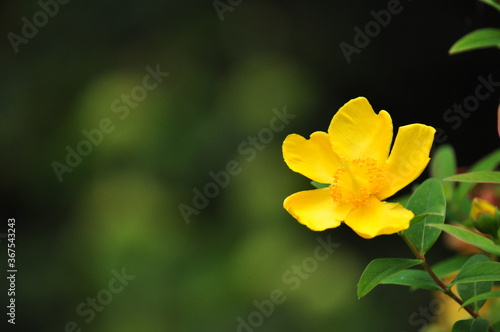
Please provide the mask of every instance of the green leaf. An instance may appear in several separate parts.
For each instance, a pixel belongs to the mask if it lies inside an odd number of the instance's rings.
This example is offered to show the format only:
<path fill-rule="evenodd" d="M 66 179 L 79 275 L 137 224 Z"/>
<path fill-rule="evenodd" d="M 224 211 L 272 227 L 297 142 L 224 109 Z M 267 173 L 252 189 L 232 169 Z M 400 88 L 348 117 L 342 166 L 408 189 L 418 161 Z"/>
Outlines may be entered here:
<path fill-rule="evenodd" d="M 473 297 L 469 299 L 462 304 L 461 308 L 477 301 L 489 299 L 489 298 L 500 297 L 500 290 L 496 290 L 498 291 L 493 291 L 481 294 Z"/>
<path fill-rule="evenodd" d="M 376 259 L 370 262 L 361 276 L 357 286 L 357 292 L 358 298 L 363 297 L 384 280 L 397 272 L 422 263 L 422 261 L 417 259 L 389 258 L 379 258 L 381 259 Z"/>
<path fill-rule="evenodd" d="M 493 281 L 485 281 L 483 282 L 465 283 L 457 285 L 457 290 L 461 298 L 465 301 L 478 295 L 491 291 L 493 285 Z M 462 270 L 463 270 L 472 265 L 481 262 L 488 262 L 489 258 L 483 254 L 478 254 L 473 256 L 463 265 Z M 485 300 L 477 301 L 470 305 L 472 309 L 477 312 L 484 304 Z"/>
<path fill-rule="evenodd" d="M 466 255 L 461 255 L 459 256 L 455 256 L 451 258 L 444 261 L 438 263 L 432 266 L 432 269 L 437 276 L 441 279 L 461 269 L 462 265 L 472 256 Z"/>
<path fill-rule="evenodd" d="M 480 1 L 489 5 L 493 7 L 499 11 L 500 11 L 500 3 L 498 1 L 494 0 L 480 0 Z"/>
<path fill-rule="evenodd" d="M 444 179 L 444 181 L 464 182 L 477 183 L 487 183 L 500 184 L 500 172 L 486 171 L 479 171 L 477 172 L 464 173 L 451 176 Z"/>
<path fill-rule="evenodd" d="M 431 177 L 442 179 L 456 174 L 456 160 L 454 151 L 451 145 L 446 144 L 438 147 L 431 160 L 430 169 Z"/>
<path fill-rule="evenodd" d="M 446 209 L 446 207 L 442 205 L 436 205 L 428 210 L 427 212 L 417 215 L 415 215 L 412 219 L 410 223 L 412 225 L 417 223 L 421 221 L 428 216 L 444 216 Z"/>
<path fill-rule="evenodd" d="M 467 194 L 476 184 L 468 182 L 461 182 L 455 190 L 453 197 L 453 201 L 457 202 L 460 207 L 462 211 L 466 216 L 470 214 L 471 203 L 470 199 Z M 491 153 L 474 164 L 469 170 L 470 172 L 487 171 L 492 171 L 499 165 L 500 161 L 500 148 Z"/>
<path fill-rule="evenodd" d="M 486 320 L 481 318 L 472 319 L 462 320 L 457 321 L 454 325 L 452 329 L 452 332 L 488 332 L 489 324 L 490 323 Z"/>
<path fill-rule="evenodd" d="M 329 186 L 329 184 L 325 184 L 314 181 L 311 181 L 311 184 L 318 189 L 320 189 L 325 188 Z"/>
<path fill-rule="evenodd" d="M 486 262 L 481 262 L 473 264 L 462 269 L 457 276 L 450 285 L 486 281 L 496 281 L 500 280 L 500 263 L 496 262 L 488 261 Z"/>
<path fill-rule="evenodd" d="M 431 159 L 430 170 L 431 177 L 433 177 L 441 180 L 445 178 L 456 174 L 456 160 L 455 153 L 451 145 L 446 145 L 439 146 Z M 451 197 L 454 185 L 453 183 L 444 183 L 443 186 L 446 198 L 449 200 Z"/>
<path fill-rule="evenodd" d="M 469 171 L 471 172 L 482 171 L 489 171 L 493 170 L 499 165 L 500 161 L 500 149 L 497 149 L 488 155 L 484 157 L 477 162 L 471 167 Z"/>
<path fill-rule="evenodd" d="M 424 289 L 431 290 L 441 290 L 441 287 L 430 277 L 428 273 L 422 270 L 412 270 L 403 270 L 396 273 L 382 281 L 381 284 L 391 284 L 407 286 Z"/>
<path fill-rule="evenodd" d="M 406 206 L 410 210 L 418 217 L 427 213 L 430 214 L 418 222 L 411 224 L 410 228 L 404 231 L 404 234 L 407 238 L 416 248 L 420 253 L 424 254 L 429 250 L 439 237 L 441 230 L 424 227 L 428 224 L 440 224 L 444 223 L 446 210 L 446 202 L 441 180 L 431 178 L 422 183 L 415 191 L 410 198 Z"/>
<path fill-rule="evenodd" d="M 495 255 L 500 257 L 500 246 L 496 245 L 493 241 L 483 236 L 476 233 L 470 231 L 466 229 L 451 225 L 446 224 L 438 225 L 434 224 L 429 226 L 440 229 L 445 231 L 451 235 L 454 236 L 487 252 Z"/>
<path fill-rule="evenodd" d="M 495 169 L 500 163 L 500 148 L 491 153 L 474 164 L 469 170 L 470 172 L 485 171 L 491 171 Z M 464 195 L 475 185 L 472 183 L 463 183 L 459 185 L 458 192 L 459 195 Z"/>
<path fill-rule="evenodd" d="M 490 47 L 498 47 L 500 44 L 500 29 L 490 28 L 483 28 L 471 32 L 467 34 L 454 43 L 450 49 L 448 54 L 454 54 L 471 50 Z"/>

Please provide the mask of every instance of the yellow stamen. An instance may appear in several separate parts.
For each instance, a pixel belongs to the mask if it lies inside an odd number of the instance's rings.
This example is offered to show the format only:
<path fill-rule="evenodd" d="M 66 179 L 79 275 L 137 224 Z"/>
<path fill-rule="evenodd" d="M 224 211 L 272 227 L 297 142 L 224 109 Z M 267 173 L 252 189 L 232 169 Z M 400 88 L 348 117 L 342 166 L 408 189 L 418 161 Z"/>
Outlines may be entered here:
<path fill-rule="evenodd" d="M 339 167 L 334 173 L 330 187 L 330 194 L 333 200 L 344 204 L 348 204 L 357 207 L 363 204 L 368 200 L 370 196 L 376 194 L 383 186 L 385 178 L 382 170 L 377 165 L 376 161 L 370 158 L 359 158 L 354 160 L 340 159 Z"/>

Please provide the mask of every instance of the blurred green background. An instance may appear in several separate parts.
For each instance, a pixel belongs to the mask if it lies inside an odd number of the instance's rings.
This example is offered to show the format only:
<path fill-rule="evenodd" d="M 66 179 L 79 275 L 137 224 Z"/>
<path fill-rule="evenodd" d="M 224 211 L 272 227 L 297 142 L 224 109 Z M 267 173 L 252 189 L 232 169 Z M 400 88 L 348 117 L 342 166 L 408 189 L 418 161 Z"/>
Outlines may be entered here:
<path fill-rule="evenodd" d="M 282 209 L 282 200 L 291 193 L 311 188 L 307 179 L 287 169 L 281 154 L 281 143 L 288 133 L 307 135 L 317 130 L 326 130 L 335 111 L 352 97 L 366 96 L 377 111 L 384 108 L 392 114 L 395 127 L 418 121 L 442 129 L 457 151 L 459 164 L 465 167 L 498 146 L 496 124 L 497 90 L 455 129 L 442 117 L 445 111 L 475 92 L 479 76 L 499 81 L 497 49 L 450 56 L 446 52 L 460 36 L 481 26 L 498 26 L 498 13 L 478 1 L 401 1 L 401 10 L 348 64 L 339 46 L 343 42 L 353 44 L 356 26 L 362 28 L 374 18 L 372 12 L 388 8 L 388 1 L 337 1 L 329 3 L 308 3 L 300 1 L 233 1 L 220 17 L 212 1 L 72 1 L 59 5 L 56 13 L 14 48 L 11 33 L 22 36 L 25 19 L 43 23 L 42 4 L 34 1 L 1 2 L 0 25 L 4 37 L 0 46 L 1 221 L 4 234 L 7 218 L 16 218 L 17 304 L 16 326 L 6 330 L 33 331 L 66 331 L 69 321 L 87 331 L 417 331 L 421 326 L 410 322 L 408 317 L 430 303 L 430 294 L 393 286 L 381 286 L 360 301 L 356 297 L 356 283 L 367 262 L 378 257 L 411 257 L 398 236 L 385 236 L 370 240 L 361 239 L 346 227 L 316 234 L 300 224 Z M 180 205 L 193 208 L 193 197 L 214 179 L 209 174 L 219 173 L 237 162 L 238 168 L 212 196 L 187 218 L 181 214 Z M 79 149 L 89 152 L 58 180 L 53 162 L 67 164 L 68 149 Z M 320 236 L 339 245 L 324 261 L 313 260 Z M 141 90 L 148 68 L 170 73 L 149 90 Z M 269 136 L 270 120 L 285 109 L 294 117 Z M 265 307 L 275 290 L 282 291 L 281 303 L 276 304 L 269 315 L 259 314 L 255 301 Z M 104 118 L 114 130 L 92 137 L 100 143 L 84 146 L 85 131 L 96 133 Z M 115 293 L 118 284 L 110 283 L 123 271 L 134 277 Z M 441 245 L 430 253 L 434 260 L 451 254 Z M 2 238 L 1 277 L 5 281 L 6 245 Z M 7 305 L 7 283 L 1 282 L 2 309 Z M 127 104 L 126 97 L 132 93 L 137 100 Z M 95 310 L 87 301 L 98 297 Z M 294 266 L 310 269 L 301 275 Z M 257 327 L 240 325 L 251 320 Z M 7 320 L 2 310 L 2 324 Z"/>

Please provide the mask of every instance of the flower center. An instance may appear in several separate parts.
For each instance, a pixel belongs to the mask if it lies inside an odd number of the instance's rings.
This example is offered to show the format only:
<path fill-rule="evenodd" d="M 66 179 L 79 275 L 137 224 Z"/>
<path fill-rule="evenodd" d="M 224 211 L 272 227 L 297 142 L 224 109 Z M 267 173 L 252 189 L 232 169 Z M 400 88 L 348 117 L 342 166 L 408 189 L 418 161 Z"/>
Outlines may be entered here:
<path fill-rule="evenodd" d="M 343 158 L 339 163 L 339 167 L 335 172 L 330 187 L 330 194 L 333 200 L 340 203 L 347 204 L 357 207 L 363 204 L 368 200 L 370 196 L 379 192 L 383 185 L 385 179 L 382 168 L 377 167 L 376 161 L 370 158 L 360 158 L 352 160 Z"/>

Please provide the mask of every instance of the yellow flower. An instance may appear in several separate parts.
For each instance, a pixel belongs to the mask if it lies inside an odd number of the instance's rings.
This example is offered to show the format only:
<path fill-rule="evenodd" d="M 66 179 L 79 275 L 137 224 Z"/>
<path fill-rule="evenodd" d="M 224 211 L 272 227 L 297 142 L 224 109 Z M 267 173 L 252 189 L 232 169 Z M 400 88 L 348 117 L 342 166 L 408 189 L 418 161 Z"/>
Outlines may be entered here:
<path fill-rule="evenodd" d="M 289 168 L 317 182 L 330 185 L 325 188 L 298 192 L 286 198 L 284 202 L 284 208 L 301 223 L 316 231 L 337 227 L 343 222 L 364 238 L 371 238 L 384 234 L 392 234 L 408 228 L 414 214 L 398 203 L 383 202 L 384 199 L 391 196 L 417 178 L 425 168 L 429 161 L 429 152 L 432 145 L 435 129 L 421 124 L 411 124 L 400 128 L 390 155 L 393 130 L 390 115 L 385 111 L 376 114 L 367 100 L 363 96 L 347 102 L 334 116 L 327 132 L 314 132 L 308 140 L 297 134 L 288 135 L 283 144 L 284 159 Z"/>

